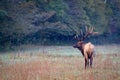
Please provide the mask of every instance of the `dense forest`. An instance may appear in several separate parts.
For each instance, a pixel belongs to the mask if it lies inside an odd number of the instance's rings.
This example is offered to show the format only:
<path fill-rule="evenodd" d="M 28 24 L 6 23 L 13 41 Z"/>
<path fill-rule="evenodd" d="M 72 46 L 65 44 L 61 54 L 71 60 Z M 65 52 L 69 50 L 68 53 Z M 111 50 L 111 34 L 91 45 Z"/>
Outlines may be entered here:
<path fill-rule="evenodd" d="M 115 44 L 115 43 L 119 44 L 120 38 L 120 0 L 0 0 L 0 51 L 12 49 L 12 46 L 18 46 L 24 44 L 49 45 L 68 45 L 74 43 L 75 41 L 73 38 L 74 35 L 79 33 L 81 28 L 87 25 L 88 26 L 94 26 L 94 31 L 100 32 L 99 33 L 99 35 L 92 36 L 87 39 L 91 41 L 95 44 Z"/>

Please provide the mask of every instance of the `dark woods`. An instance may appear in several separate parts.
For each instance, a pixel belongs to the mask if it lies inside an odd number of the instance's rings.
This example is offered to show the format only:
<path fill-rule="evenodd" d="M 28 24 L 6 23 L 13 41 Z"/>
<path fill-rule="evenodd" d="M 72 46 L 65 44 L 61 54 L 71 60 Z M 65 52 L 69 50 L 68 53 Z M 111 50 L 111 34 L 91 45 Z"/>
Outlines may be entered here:
<path fill-rule="evenodd" d="M 100 45 L 105 44 L 115 43 L 119 44 L 120 34 L 120 23 L 119 25 L 120 17 L 120 1 L 118 0 L 68 0 L 0 0 L 0 51 L 12 49 L 12 46 L 17 46 L 25 44 L 29 44 L 50 45 L 70 45 L 74 43 L 75 41 L 72 37 L 77 33 L 75 32 L 79 33 L 79 30 L 86 25 L 91 27 L 91 25 L 95 26 L 95 31 L 99 31 L 100 33 L 99 35 L 95 36 L 88 37 L 86 41 L 91 41 L 92 43 Z"/>

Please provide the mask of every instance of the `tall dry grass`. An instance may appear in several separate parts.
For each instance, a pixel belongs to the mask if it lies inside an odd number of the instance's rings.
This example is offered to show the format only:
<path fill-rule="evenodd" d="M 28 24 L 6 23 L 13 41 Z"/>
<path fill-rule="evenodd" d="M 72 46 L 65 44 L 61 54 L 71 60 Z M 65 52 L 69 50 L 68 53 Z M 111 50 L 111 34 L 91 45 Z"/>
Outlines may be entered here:
<path fill-rule="evenodd" d="M 47 55 L 41 54 L 33 55 L 23 54 L 21 55 L 17 54 L 19 55 L 8 55 L 9 59 L 5 60 L 0 57 L 0 80 L 120 80 L 120 54 L 100 54 L 96 55 L 95 59 L 94 60 L 94 64 L 92 69 L 90 68 L 89 67 L 86 71 L 84 68 L 84 58 L 81 56 L 70 56 L 52 55 Z"/>

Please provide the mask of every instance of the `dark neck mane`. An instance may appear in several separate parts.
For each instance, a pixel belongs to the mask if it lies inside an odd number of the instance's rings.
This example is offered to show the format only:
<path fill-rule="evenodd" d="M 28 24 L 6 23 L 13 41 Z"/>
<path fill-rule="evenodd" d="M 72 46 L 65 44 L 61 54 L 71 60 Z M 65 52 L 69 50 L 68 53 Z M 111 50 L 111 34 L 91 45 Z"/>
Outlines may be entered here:
<path fill-rule="evenodd" d="M 84 42 L 81 47 L 78 48 L 81 52 L 84 57 L 84 44 L 85 46 Z"/>

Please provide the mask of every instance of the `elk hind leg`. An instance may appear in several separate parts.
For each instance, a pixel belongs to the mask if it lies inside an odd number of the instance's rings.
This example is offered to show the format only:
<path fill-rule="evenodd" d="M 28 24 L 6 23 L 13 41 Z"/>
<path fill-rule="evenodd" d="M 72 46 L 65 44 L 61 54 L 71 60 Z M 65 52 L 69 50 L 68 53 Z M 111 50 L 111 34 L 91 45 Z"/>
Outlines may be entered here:
<path fill-rule="evenodd" d="M 91 56 L 90 61 L 90 66 L 92 69 L 93 60 L 93 56 Z"/>
<path fill-rule="evenodd" d="M 86 68 L 89 64 L 89 60 L 87 59 L 85 59 L 85 70 Z"/>

